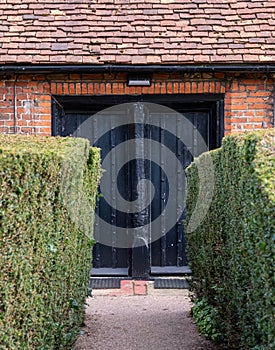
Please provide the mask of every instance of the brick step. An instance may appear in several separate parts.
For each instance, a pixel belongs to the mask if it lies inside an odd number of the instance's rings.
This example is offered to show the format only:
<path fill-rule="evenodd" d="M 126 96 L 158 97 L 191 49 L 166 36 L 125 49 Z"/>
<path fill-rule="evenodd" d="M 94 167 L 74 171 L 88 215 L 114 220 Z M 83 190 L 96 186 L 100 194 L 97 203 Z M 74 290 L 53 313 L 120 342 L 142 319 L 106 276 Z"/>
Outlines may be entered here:
<path fill-rule="evenodd" d="M 107 291 L 103 294 L 118 295 L 147 295 L 150 290 L 152 292 L 153 289 L 184 289 L 188 291 L 189 287 L 187 279 L 182 277 L 178 278 L 174 277 L 168 278 L 160 277 L 150 281 L 146 280 L 134 280 L 108 277 L 104 278 L 96 277 L 98 278 L 91 278 L 91 282 L 90 285 L 93 290 L 103 290 Z"/>

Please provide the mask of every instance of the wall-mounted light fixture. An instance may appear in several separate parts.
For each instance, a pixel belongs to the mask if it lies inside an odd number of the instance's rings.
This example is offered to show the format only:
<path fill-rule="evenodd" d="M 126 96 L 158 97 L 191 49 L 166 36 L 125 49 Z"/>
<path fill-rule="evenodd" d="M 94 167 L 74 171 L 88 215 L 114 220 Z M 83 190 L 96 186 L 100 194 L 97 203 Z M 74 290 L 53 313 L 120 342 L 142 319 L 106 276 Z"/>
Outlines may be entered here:
<path fill-rule="evenodd" d="M 128 76 L 127 81 L 127 85 L 130 86 L 150 86 L 151 84 L 151 78 L 147 76 Z"/>

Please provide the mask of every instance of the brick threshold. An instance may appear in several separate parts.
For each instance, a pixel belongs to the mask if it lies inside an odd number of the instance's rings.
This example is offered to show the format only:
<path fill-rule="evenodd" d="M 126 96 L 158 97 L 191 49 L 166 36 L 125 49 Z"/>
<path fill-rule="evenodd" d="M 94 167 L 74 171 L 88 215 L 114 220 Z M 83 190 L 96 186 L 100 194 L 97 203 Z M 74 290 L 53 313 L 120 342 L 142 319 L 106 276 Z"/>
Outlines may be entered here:
<path fill-rule="evenodd" d="M 154 296 L 163 295 L 183 295 L 185 296 L 189 294 L 189 289 L 154 289 L 154 281 L 150 280 L 131 280 L 125 279 L 120 281 L 120 288 L 114 289 L 93 289 L 92 296 L 109 296 L 113 297 L 124 296 L 139 296 L 156 295 Z"/>
<path fill-rule="evenodd" d="M 137 295 L 147 295 L 148 291 L 148 281 L 136 280 L 121 280 L 120 283 L 120 289 L 110 291 L 110 295 L 115 295 L 113 294 L 120 295 L 128 296 Z"/>
<path fill-rule="evenodd" d="M 104 288 L 100 289 L 93 289 L 92 287 L 92 296 L 96 295 L 121 296 L 133 296 L 144 295 L 142 296 L 148 295 L 149 288 L 150 290 L 149 284 L 151 284 L 151 290 L 153 287 L 152 282 L 151 282 L 147 280 L 143 281 L 144 280 L 138 280 L 122 279 L 124 280 L 120 280 L 120 286 L 119 288 L 107 289 Z"/>

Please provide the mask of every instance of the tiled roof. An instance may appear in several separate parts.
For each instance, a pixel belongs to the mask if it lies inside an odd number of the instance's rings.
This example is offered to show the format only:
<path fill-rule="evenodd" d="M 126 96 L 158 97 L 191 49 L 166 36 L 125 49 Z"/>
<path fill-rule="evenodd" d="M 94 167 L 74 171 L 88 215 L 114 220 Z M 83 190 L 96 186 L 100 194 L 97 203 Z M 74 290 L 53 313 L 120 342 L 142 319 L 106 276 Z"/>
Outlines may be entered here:
<path fill-rule="evenodd" d="M 252 0 L 247 1 L 237 0 L 0 0 L 0 64 L 11 63 L 53 63 L 102 64 L 106 63 L 129 64 L 161 64 L 230 63 L 268 63 L 275 62 L 275 1 L 267 0 L 262 1 Z"/>

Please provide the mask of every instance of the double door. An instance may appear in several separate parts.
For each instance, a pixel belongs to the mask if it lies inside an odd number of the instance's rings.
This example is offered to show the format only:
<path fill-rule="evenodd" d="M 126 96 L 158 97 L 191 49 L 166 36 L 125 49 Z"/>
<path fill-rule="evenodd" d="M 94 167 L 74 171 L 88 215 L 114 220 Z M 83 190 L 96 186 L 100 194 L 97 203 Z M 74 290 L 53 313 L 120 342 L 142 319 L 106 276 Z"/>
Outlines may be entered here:
<path fill-rule="evenodd" d="M 83 137 L 89 139 L 91 144 L 100 148 L 103 172 L 96 209 L 95 228 L 95 238 L 97 242 L 93 252 L 93 274 L 129 276 L 135 278 L 147 278 L 152 274 L 173 274 L 188 271 L 184 229 L 186 177 L 185 179 L 185 169 L 197 155 L 218 145 L 216 102 L 198 104 L 182 103 L 176 99 L 168 98 L 165 103 L 159 98 L 152 101 L 152 97 L 136 96 L 120 101 L 113 98 L 95 98 L 72 108 L 72 102 L 68 102 L 67 111 L 66 104 L 62 114 L 56 114 L 59 121 L 55 120 L 56 129 L 55 133 L 64 136 Z"/>

